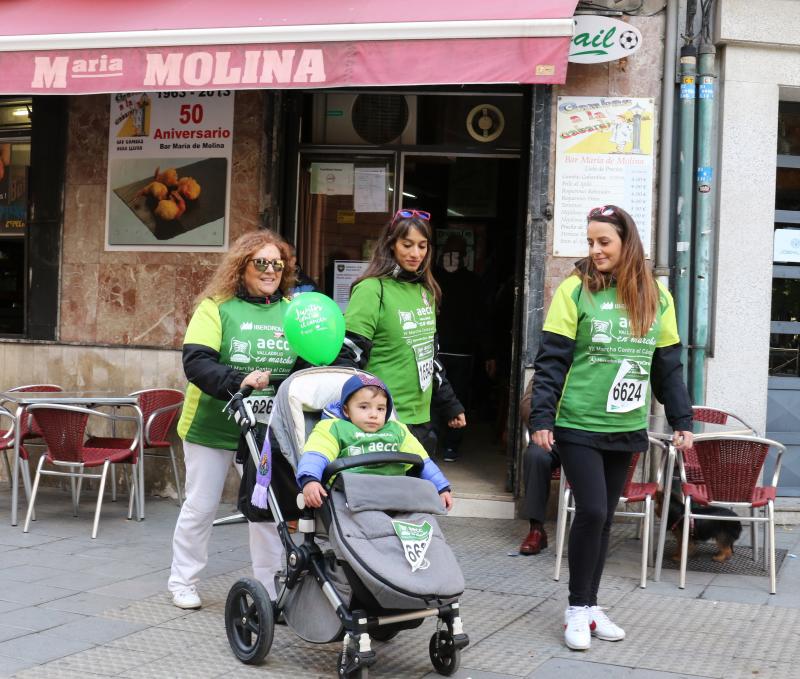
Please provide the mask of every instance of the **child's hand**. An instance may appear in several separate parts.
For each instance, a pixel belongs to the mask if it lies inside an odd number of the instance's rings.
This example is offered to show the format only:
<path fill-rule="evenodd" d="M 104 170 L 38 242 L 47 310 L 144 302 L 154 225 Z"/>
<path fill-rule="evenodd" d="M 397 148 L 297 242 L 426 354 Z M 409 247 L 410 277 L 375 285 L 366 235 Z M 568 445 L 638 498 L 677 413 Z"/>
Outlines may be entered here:
<path fill-rule="evenodd" d="M 444 508 L 449 512 L 453 505 L 453 501 L 452 496 L 450 491 L 444 491 L 440 493 L 440 497 L 442 501 Z"/>
<path fill-rule="evenodd" d="M 309 507 L 316 508 L 321 507 L 323 498 L 328 496 L 328 494 L 320 483 L 316 481 L 312 481 L 303 486 L 303 494 L 305 505 Z"/>

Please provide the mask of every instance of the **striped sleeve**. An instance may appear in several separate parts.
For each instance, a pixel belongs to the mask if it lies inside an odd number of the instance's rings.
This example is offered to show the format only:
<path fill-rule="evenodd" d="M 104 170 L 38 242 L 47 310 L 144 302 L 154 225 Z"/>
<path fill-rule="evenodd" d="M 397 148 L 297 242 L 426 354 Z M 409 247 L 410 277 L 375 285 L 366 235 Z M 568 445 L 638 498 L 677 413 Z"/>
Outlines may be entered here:
<path fill-rule="evenodd" d="M 338 440 L 331 431 L 336 419 L 326 419 L 317 423 L 312 431 L 309 435 L 304 446 L 303 453 L 310 452 L 320 453 L 330 461 L 337 459 L 340 453 L 340 448 Z"/>
<path fill-rule="evenodd" d="M 661 322 L 659 335 L 656 341 L 656 347 L 661 348 L 680 343 L 680 339 L 677 328 L 676 314 L 673 299 L 668 289 L 658 281 L 659 301 L 659 309 L 661 316 Z"/>
<path fill-rule="evenodd" d="M 563 281 L 558 287 L 554 295 L 543 327 L 543 331 L 555 333 L 574 340 L 577 334 L 578 316 L 577 302 L 576 297 L 582 283 L 578 276 L 572 275 Z"/>
<path fill-rule="evenodd" d="M 400 445 L 400 452 L 419 455 L 424 460 L 428 459 L 428 454 L 422 445 L 414 435 L 410 431 L 406 425 L 400 422 L 396 422 L 403 433 L 404 437 Z"/>
<path fill-rule="evenodd" d="M 218 306 L 212 299 L 208 298 L 202 301 L 192 316 L 188 325 L 184 340 L 184 345 L 195 344 L 209 347 L 219 352 L 222 345 L 222 325 Z"/>

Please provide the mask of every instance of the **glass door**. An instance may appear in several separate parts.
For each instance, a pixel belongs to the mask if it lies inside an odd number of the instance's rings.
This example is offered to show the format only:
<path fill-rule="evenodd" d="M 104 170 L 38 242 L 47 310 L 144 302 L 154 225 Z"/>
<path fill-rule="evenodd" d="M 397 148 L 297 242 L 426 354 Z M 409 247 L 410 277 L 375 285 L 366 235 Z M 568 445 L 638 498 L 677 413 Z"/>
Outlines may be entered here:
<path fill-rule="evenodd" d="M 299 170 L 296 243 L 298 258 L 304 272 L 312 278 L 321 290 L 335 299 L 344 310 L 348 301 L 350 284 L 361 274 L 371 256 L 381 229 L 391 217 L 395 209 L 395 154 L 354 154 L 344 152 L 331 154 L 315 153 L 301 154 Z"/>

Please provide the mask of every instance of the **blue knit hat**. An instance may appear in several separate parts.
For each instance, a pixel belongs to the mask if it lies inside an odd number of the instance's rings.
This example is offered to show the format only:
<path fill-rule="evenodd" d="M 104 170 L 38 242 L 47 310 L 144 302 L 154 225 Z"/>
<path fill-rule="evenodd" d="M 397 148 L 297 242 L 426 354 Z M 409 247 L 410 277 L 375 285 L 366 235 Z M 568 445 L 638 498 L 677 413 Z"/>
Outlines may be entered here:
<path fill-rule="evenodd" d="M 388 420 L 393 408 L 393 401 L 390 393 L 386 385 L 376 377 L 360 373 L 351 377 L 344 383 L 341 394 L 340 401 L 342 410 L 350 397 L 357 391 L 362 388 L 369 386 L 373 386 L 383 390 L 387 398 L 387 407 L 386 422 Z M 344 416 L 343 410 L 342 415 Z"/>

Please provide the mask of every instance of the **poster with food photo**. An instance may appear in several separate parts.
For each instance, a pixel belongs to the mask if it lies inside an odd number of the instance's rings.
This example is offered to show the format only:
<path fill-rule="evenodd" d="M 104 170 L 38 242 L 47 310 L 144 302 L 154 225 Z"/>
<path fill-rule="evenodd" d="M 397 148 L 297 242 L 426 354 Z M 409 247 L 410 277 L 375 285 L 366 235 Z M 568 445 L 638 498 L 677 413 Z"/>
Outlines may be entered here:
<path fill-rule="evenodd" d="M 227 249 L 233 124 L 233 95 L 228 91 L 129 93 L 110 95 L 110 110 L 106 237 L 105 250 L 172 251 L 219 251 Z"/>

